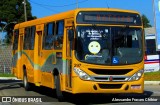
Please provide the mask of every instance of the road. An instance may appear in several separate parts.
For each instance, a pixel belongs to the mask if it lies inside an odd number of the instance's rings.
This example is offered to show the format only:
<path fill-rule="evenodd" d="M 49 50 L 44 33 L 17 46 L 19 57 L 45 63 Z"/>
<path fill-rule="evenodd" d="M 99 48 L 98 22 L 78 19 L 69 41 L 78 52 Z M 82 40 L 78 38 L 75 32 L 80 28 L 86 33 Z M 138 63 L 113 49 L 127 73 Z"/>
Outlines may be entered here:
<path fill-rule="evenodd" d="M 0 80 L 0 100 L 2 100 L 2 96 L 12 96 L 12 100 L 13 99 L 13 97 L 15 102 L 8 102 L 10 103 L 4 102 L 0 102 L 0 105 L 28 105 L 28 103 L 22 103 L 21 103 L 22 101 L 25 102 L 25 99 L 35 99 L 36 96 L 38 102 L 34 103 L 29 103 L 31 105 L 73 105 L 112 105 L 129 105 L 127 104 L 133 105 L 137 104 L 144 105 L 151 105 L 149 104 L 156 105 L 160 105 L 160 85 L 145 85 L 145 90 L 144 95 L 132 94 L 122 94 L 118 96 L 113 95 L 99 94 L 83 94 L 77 95 L 65 94 L 66 98 L 66 102 L 58 102 L 57 97 L 56 99 L 55 91 L 51 89 L 44 87 L 33 87 L 31 91 L 25 91 L 23 87 L 21 85 L 21 81 L 15 80 Z M 16 102 L 19 99 L 17 98 L 21 98 L 20 102 Z M 42 101 L 44 103 L 42 103 L 38 101 Z M 156 101 L 158 98 L 159 102 Z M 133 101 L 135 102 L 130 102 Z M 16 98 L 17 100 L 15 100 Z M 41 100 L 38 100 L 39 99 Z M 154 102 L 155 101 L 157 102 Z"/>

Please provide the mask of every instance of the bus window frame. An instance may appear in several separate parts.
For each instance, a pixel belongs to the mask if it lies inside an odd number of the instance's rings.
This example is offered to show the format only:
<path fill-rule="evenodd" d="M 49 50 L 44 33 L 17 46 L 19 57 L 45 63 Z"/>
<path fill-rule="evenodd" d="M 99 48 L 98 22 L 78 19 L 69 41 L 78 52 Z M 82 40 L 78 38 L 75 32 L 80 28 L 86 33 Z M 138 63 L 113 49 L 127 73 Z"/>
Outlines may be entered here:
<path fill-rule="evenodd" d="M 23 43 L 23 50 L 34 50 L 34 43 L 35 43 L 35 33 L 36 33 L 36 27 L 35 26 L 30 26 L 25 28 L 25 33 L 24 33 L 24 43 Z M 32 40 L 33 40 L 33 43 L 32 43 Z M 34 36 L 34 39 L 33 39 Z M 34 28 L 34 29 L 33 28 Z M 32 30 L 33 29 L 33 30 Z M 27 45 L 26 45 L 27 44 Z"/>
<path fill-rule="evenodd" d="M 15 29 L 14 32 L 13 45 L 13 50 L 18 50 L 18 45 L 19 41 L 18 43 L 19 37 L 19 30 L 17 29 Z M 17 35 L 17 40 L 15 42 L 16 37 Z"/>
<path fill-rule="evenodd" d="M 42 49 L 45 50 L 49 50 L 54 49 L 54 42 L 55 30 L 56 22 L 54 21 L 52 22 L 46 23 L 44 27 L 43 41 L 43 45 Z M 51 38 L 52 42 L 51 40 L 52 43 L 48 43 L 50 44 L 50 47 L 49 48 L 45 48 L 47 47 L 46 44 L 46 38 L 49 37 L 50 38 L 51 36 L 52 40 Z M 49 27 L 49 23 L 50 24 L 54 25 L 52 27 L 52 31 L 51 29 L 52 33 L 50 36 L 48 33 L 49 29 L 48 31 Z"/>
<path fill-rule="evenodd" d="M 56 21 L 56 27 L 55 25 L 56 29 L 55 37 L 54 40 L 55 38 L 54 45 L 54 49 L 59 50 L 61 50 L 63 46 L 63 42 L 64 33 L 65 26 L 64 28 L 65 24 L 64 20 L 65 19 Z M 63 22 L 63 27 L 62 28 L 63 32 L 62 30 L 63 33 L 61 34 L 59 34 L 59 30 L 61 30 L 60 27 L 59 23 L 60 23 Z"/>
<path fill-rule="evenodd" d="M 31 26 L 31 32 L 30 30 L 31 34 L 30 32 L 31 35 L 30 45 L 31 43 L 30 47 L 30 50 L 34 50 L 35 40 L 36 28 L 35 26 Z M 32 43 L 32 41 L 33 41 L 33 42 Z"/>

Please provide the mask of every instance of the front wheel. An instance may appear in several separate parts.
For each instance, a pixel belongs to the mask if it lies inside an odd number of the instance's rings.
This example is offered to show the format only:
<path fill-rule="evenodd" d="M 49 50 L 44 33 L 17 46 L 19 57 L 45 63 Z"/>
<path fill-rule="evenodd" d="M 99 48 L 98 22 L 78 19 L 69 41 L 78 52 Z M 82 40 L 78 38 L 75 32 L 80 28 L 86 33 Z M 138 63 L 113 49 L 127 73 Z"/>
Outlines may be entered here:
<path fill-rule="evenodd" d="M 56 93 L 57 97 L 60 102 L 64 101 L 64 97 L 62 92 L 61 89 L 60 80 L 60 76 L 59 75 L 55 75 L 55 79 Z"/>
<path fill-rule="evenodd" d="M 30 85 L 27 78 L 27 74 L 25 73 L 24 72 L 23 81 L 23 85 L 26 91 L 29 91 L 30 89 Z"/>

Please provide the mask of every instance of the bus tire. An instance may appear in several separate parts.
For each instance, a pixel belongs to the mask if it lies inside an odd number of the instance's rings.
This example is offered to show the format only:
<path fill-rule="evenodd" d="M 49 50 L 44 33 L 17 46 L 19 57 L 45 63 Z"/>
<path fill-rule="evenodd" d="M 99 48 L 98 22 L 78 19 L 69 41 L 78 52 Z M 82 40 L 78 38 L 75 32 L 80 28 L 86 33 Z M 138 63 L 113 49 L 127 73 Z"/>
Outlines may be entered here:
<path fill-rule="evenodd" d="M 26 91 L 29 91 L 30 89 L 30 85 L 28 81 L 27 74 L 28 73 L 24 72 L 23 79 L 23 85 Z"/>
<path fill-rule="evenodd" d="M 54 76 L 56 89 L 56 94 L 59 102 L 64 102 L 65 101 L 62 91 L 61 91 L 60 78 L 59 74 Z"/>

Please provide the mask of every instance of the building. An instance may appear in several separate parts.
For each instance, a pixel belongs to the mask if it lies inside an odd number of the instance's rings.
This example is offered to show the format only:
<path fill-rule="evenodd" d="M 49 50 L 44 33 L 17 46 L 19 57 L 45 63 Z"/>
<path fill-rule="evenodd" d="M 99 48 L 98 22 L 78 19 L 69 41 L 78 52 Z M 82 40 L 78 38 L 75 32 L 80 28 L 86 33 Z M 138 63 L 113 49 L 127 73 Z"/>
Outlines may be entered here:
<path fill-rule="evenodd" d="M 155 27 L 150 27 L 152 28 L 146 28 L 144 29 L 145 33 L 145 46 L 146 44 L 145 51 L 145 57 L 144 55 L 145 61 L 145 68 L 144 66 L 145 72 L 148 72 L 159 71 L 160 67 L 159 57 L 159 53 L 156 48 L 157 48 L 156 45 L 157 45 L 156 42 L 156 31 Z"/>

